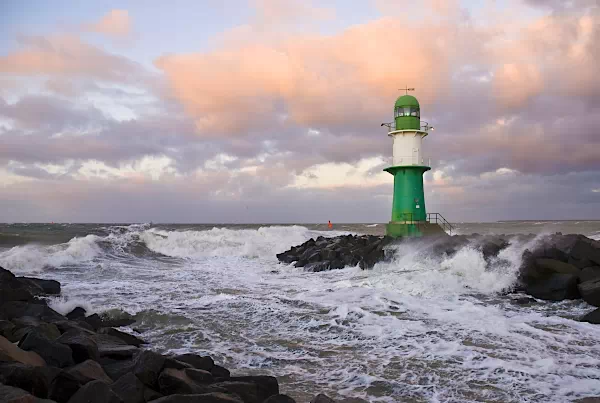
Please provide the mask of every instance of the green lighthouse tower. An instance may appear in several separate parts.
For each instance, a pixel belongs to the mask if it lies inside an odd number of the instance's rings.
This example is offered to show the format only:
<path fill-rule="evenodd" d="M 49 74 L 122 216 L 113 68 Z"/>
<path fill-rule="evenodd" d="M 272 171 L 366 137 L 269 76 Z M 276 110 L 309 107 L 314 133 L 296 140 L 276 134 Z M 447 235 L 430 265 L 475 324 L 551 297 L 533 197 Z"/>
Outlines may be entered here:
<path fill-rule="evenodd" d="M 389 130 L 388 134 L 393 140 L 393 164 L 384 170 L 394 176 L 394 190 L 391 221 L 387 224 L 386 235 L 394 237 L 405 236 L 421 236 L 427 233 L 443 231 L 442 227 L 438 223 L 438 214 L 435 214 L 435 223 L 431 222 L 430 217 L 426 211 L 423 182 L 423 174 L 430 169 L 430 162 L 424 159 L 422 141 L 433 128 L 420 120 L 420 106 L 418 101 L 414 96 L 408 95 L 408 91 L 413 89 L 406 88 L 406 95 L 401 96 L 396 100 L 394 108 L 394 122 L 382 125 L 387 126 Z"/>

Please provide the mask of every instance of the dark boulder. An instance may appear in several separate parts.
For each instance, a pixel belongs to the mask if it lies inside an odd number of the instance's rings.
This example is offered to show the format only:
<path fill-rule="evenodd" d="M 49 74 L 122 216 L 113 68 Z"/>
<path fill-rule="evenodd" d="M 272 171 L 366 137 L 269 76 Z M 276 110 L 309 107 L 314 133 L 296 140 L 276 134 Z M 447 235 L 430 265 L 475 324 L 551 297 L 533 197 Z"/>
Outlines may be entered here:
<path fill-rule="evenodd" d="M 572 265 L 558 260 L 545 258 L 539 258 L 535 260 L 535 264 L 541 269 L 547 273 L 557 273 L 579 275 L 581 270 Z"/>
<path fill-rule="evenodd" d="M 81 387 L 68 401 L 68 403 L 124 403 L 110 388 L 107 384 L 100 381 L 92 381 Z"/>
<path fill-rule="evenodd" d="M 131 315 L 125 312 L 121 312 L 119 316 L 115 318 L 105 314 L 101 315 L 102 323 L 101 327 L 118 327 L 129 326 L 135 323 L 136 319 Z"/>
<path fill-rule="evenodd" d="M 14 342 L 19 341 L 17 340 L 13 340 L 13 330 L 15 329 L 15 325 L 10 321 L 6 320 L 0 320 L 0 336 L 6 337 L 8 339 Z"/>
<path fill-rule="evenodd" d="M 242 399 L 244 403 L 262 403 L 265 399 L 259 397 L 259 393 L 258 386 L 254 383 L 250 382 L 228 381 L 216 383 L 210 386 L 215 387 L 225 390 L 230 393 L 238 396 Z"/>
<path fill-rule="evenodd" d="M 89 382 L 97 380 L 103 382 L 110 385 L 113 381 L 106 373 L 103 369 L 100 364 L 95 361 L 91 360 L 87 360 L 83 362 L 64 370 L 78 380 L 81 384 L 85 384 Z"/>
<path fill-rule="evenodd" d="M 263 403 L 297 403 L 294 399 L 287 395 L 281 394 L 277 394 L 279 395 L 274 395 L 265 400 Z"/>
<path fill-rule="evenodd" d="M 31 351 L 25 351 L 20 348 L 14 344 L 4 337 L 0 335 L 0 361 L 7 362 L 18 362 L 29 365 L 33 366 L 37 366 L 46 367 L 46 362 L 40 355 L 35 352 Z"/>
<path fill-rule="evenodd" d="M 571 256 L 576 259 L 583 260 L 588 260 L 593 262 L 597 265 L 600 265 L 600 243 L 586 238 L 579 238 L 575 244 L 570 252 Z"/>
<path fill-rule="evenodd" d="M 41 288 L 44 294 L 53 295 L 59 295 L 61 291 L 61 285 L 58 281 L 54 280 L 48 280 L 29 277 L 16 277 L 20 280 L 26 282 L 35 286 Z"/>
<path fill-rule="evenodd" d="M 265 400 L 271 396 L 279 394 L 279 387 L 278 383 L 277 378 L 270 376 L 241 376 L 237 377 L 230 377 L 229 380 L 235 382 L 254 383 L 257 387 L 258 398 L 259 398 L 261 402 Z"/>
<path fill-rule="evenodd" d="M 71 397 L 79 390 L 82 385 L 80 381 L 72 375 L 65 371 L 61 371 L 52 381 L 49 389 L 48 398 L 60 403 L 64 403 L 68 402 Z"/>
<path fill-rule="evenodd" d="M 164 366 L 165 358 L 161 355 L 152 351 L 146 350 L 140 353 L 136 358 L 133 373 L 146 385 L 154 389 L 158 389 L 158 378 Z"/>
<path fill-rule="evenodd" d="M 99 347 L 91 334 L 76 329 L 72 329 L 64 333 L 57 341 L 70 347 L 73 353 L 73 358 L 76 363 L 80 363 L 90 359 L 93 360 L 97 360 L 99 356 Z"/>
<path fill-rule="evenodd" d="M 194 354 L 184 354 L 178 355 L 173 357 L 175 360 L 189 364 L 193 367 L 197 369 L 201 369 L 207 371 L 211 371 L 215 365 L 213 359 L 209 356 L 202 356 Z"/>
<path fill-rule="evenodd" d="M 0 303 L 12 301 L 17 301 L 26 302 L 34 300 L 34 294 L 26 287 L 20 282 L 15 279 L 13 279 L 6 282 L 0 283 Z"/>
<path fill-rule="evenodd" d="M 186 376 L 195 382 L 201 384 L 209 384 L 213 382 L 214 378 L 212 374 L 208 371 L 192 368 L 187 368 L 183 370 Z"/>
<path fill-rule="evenodd" d="M 106 357 L 116 359 L 126 359 L 131 357 L 139 351 L 137 347 L 129 345 L 119 338 L 103 334 L 97 334 L 93 337 L 98 347 L 99 357 Z"/>
<path fill-rule="evenodd" d="M 70 347 L 59 342 L 50 340 L 35 329 L 27 334 L 23 340 L 19 344 L 20 348 L 26 351 L 33 351 L 40 355 L 46 362 L 49 365 L 61 368 L 73 365 L 74 363 L 72 351 Z"/>
<path fill-rule="evenodd" d="M 600 307 L 600 277 L 595 279 L 591 280 L 580 283 L 578 286 L 579 291 L 583 300 L 593 306 Z"/>
<path fill-rule="evenodd" d="M 97 314 L 93 314 L 91 315 L 86 317 L 82 320 L 92 327 L 94 331 L 96 331 L 101 327 L 103 326 L 103 322 L 101 317 Z"/>
<path fill-rule="evenodd" d="M 136 362 L 132 358 L 123 360 L 119 360 L 107 359 L 105 358 L 101 364 L 103 368 L 106 373 L 113 381 L 117 380 L 128 372 L 132 372 Z"/>
<path fill-rule="evenodd" d="M 70 312 L 65 316 L 70 320 L 74 320 L 83 319 L 86 317 L 86 311 L 84 308 L 80 307 L 76 307 Z"/>
<path fill-rule="evenodd" d="M 554 301 L 560 301 L 566 299 L 575 299 L 580 297 L 577 287 L 578 281 L 578 276 L 570 274 L 554 274 L 539 280 L 532 284 L 526 286 L 526 292 L 533 297 L 540 299 Z"/>
<path fill-rule="evenodd" d="M 36 367 L 20 363 L 10 362 L 0 362 L 0 383 L 22 389 L 38 397 L 47 397 L 50 383 L 57 372 L 53 372 L 51 367 Z M 54 369 L 59 372 L 61 370 Z"/>
<path fill-rule="evenodd" d="M 210 371 L 213 376 L 217 379 L 226 379 L 230 378 L 230 371 L 227 369 L 223 367 L 218 365 L 214 365 L 214 366 Z"/>
<path fill-rule="evenodd" d="M 317 262 L 309 263 L 304 266 L 304 271 L 309 272 L 320 272 L 329 270 L 330 265 L 330 261 L 324 261 L 320 262 Z"/>
<path fill-rule="evenodd" d="M 159 399 L 152 401 L 155 403 L 244 403 L 239 397 L 223 393 L 208 393 L 204 394 L 175 394 L 170 396 L 166 396 Z"/>
<path fill-rule="evenodd" d="M 12 341 L 17 342 L 24 338 L 31 331 L 35 330 L 40 334 L 51 340 L 55 340 L 59 338 L 61 334 L 57 326 L 53 323 L 47 323 L 37 318 L 31 317 L 22 317 L 13 319 L 12 322 L 15 326 L 12 332 Z"/>
<path fill-rule="evenodd" d="M 123 402 L 130 403 L 145 403 L 145 393 L 146 387 L 132 372 L 128 372 L 111 385 L 111 388 Z"/>
<path fill-rule="evenodd" d="M 594 324 L 600 324 L 600 308 L 595 309 L 595 310 L 588 313 L 581 318 L 581 322 L 586 322 Z"/>
<path fill-rule="evenodd" d="M 55 321 L 53 322 L 58 328 L 61 333 L 66 333 L 67 331 L 75 329 L 84 333 L 95 334 L 94 330 L 90 325 L 85 322 L 77 320 L 76 321 L 66 320 L 59 321 Z"/>
<path fill-rule="evenodd" d="M 185 370 L 180 370 L 169 368 L 163 370 L 158 379 L 159 390 L 163 395 L 180 394 L 193 394 L 210 393 L 212 390 L 205 385 L 201 385 L 197 383 L 186 374 Z"/>
<path fill-rule="evenodd" d="M 335 403 L 335 401 L 324 394 L 319 394 L 313 398 L 310 402 L 311 403 Z"/>
<path fill-rule="evenodd" d="M 16 387 L 4 385 L 0 384 L 0 402 L 7 403 L 56 403 L 49 400 L 45 399 L 38 398 L 33 396 L 26 391 L 22 389 Z"/>
<path fill-rule="evenodd" d="M 38 318 L 48 322 L 52 322 L 66 320 L 66 318 L 50 308 L 43 303 L 34 303 L 18 301 L 9 301 L 0 305 L 0 312 L 3 314 L 4 318 L 9 320 L 26 316 Z"/>
<path fill-rule="evenodd" d="M 165 357 L 164 368 L 183 369 L 189 368 L 193 368 L 193 366 L 187 363 L 180 361 L 177 360 L 171 357 Z"/>
<path fill-rule="evenodd" d="M 577 259 L 570 256 L 567 262 L 568 263 L 576 267 L 581 270 L 587 267 L 594 266 L 593 262 L 587 259 L 582 259 L 584 260 Z"/>
<path fill-rule="evenodd" d="M 587 281 L 596 279 L 600 278 L 600 266 L 589 266 L 591 267 L 586 267 L 582 269 L 579 276 L 580 280 L 582 283 Z"/>
<path fill-rule="evenodd" d="M 146 343 L 145 341 L 135 336 L 128 333 L 123 332 L 113 328 L 98 328 L 98 333 L 107 335 L 119 338 L 127 344 L 137 347 L 141 345 Z"/>

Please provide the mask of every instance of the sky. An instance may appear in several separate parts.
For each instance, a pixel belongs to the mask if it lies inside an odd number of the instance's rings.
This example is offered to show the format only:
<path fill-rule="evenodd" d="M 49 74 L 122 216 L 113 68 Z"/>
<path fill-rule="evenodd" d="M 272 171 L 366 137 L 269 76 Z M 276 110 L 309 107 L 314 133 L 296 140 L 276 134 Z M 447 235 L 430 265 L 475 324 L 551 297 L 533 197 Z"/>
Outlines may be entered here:
<path fill-rule="evenodd" d="M 0 2 L 0 222 L 130 222 L 235 223 L 388 222 L 391 214 L 393 177 L 382 170 L 391 165 L 392 141 L 380 123 L 393 121 L 393 104 L 404 86 L 414 87 L 421 106 L 421 119 L 436 127 L 422 144 L 433 169 L 425 174 L 426 211 L 442 213 L 451 223 L 527 219 L 600 219 L 600 25 L 600 6 L 597 0 L 426 0 L 419 2 L 404 0 L 308 0 L 96 1 L 92 2 L 7 0 Z"/>

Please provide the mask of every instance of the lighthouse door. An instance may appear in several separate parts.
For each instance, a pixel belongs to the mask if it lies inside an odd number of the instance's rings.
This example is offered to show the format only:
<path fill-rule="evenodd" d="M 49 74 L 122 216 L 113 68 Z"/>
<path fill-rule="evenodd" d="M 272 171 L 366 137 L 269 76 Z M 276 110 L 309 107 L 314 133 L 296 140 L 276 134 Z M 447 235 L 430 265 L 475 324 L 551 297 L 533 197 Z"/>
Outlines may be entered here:
<path fill-rule="evenodd" d="M 420 165 L 419 154 L 419 148 L 413 148 L 412 163 L 412 165 Z"/>

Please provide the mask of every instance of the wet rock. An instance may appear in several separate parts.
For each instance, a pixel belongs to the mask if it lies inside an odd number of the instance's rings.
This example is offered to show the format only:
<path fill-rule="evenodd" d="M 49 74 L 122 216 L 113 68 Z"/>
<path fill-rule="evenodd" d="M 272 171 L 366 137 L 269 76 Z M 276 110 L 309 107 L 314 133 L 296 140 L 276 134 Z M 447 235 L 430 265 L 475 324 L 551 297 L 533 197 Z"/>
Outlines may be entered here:
<path fill-rule="evenodd" d="M 145 393 L 146 387 L 133 373 L 129 372 L 124 375 L 111 385 L 111 388 L 123 402 L 132 403 L 145 403 Z"/>
<path fill-rule="evenodd" d="M 105 314 L 101 315 L 102 325 L 101 327 L 117 327 L 130 326 L 136 322 L 135 318 L 131 315 L 125 312 L 121 312 L 119 317 L 115 318 L 109 316 Z"/>
<path fill-rule="evenodd" d="M 135 336 L 128 333 L 123 332 L 113 328 L 98 328 L 98 333 L 107 335 L 119 338 L 127 344 L 137 347 L 141 345 L 146 343 L 145 341 Z"/>
<path fill-rule="evenodd" d="M 119 338 L 103 334 L 97 334 L 93 337 L 98 347 L 99 357 L 106 357 L 116 359 L 126 359 L 131 357 L 138 352 L 138 348 L 129 345 Z"/>
<path fill-rule="evenodd" d="M 582 283 L 587 281 L 596 279 L 600 278 L 600 266 L 589 266 L 591 267 L 586 267 L 582 269 L 579 275 L 580 280 Z"/>
<path fill-rule="evenodd" d="M 15 328 L 12 333 L 12 337 L 11 341 L 16 342 L 22 340 L 30 331 L 36 330 L 40 334 L 51 340 L 55 340 L 59 338 L 61 334 L 57 326 L 53 323 L 46 323 L 37 318 L 31 317 L 14 318 L 12 322 L 15 324 Z"/>
<path fill-rule="evenodd" d="M 591 305 L 598 307 L 600 307 L 600 277 L 595 279 L 591 280 L 578 284 L 578 288 L 581 295 L 582 299 Z"/>
<path fill-rule="evenodd" d="M 10 321 L 6 320 L 0 320 L 0 336 L 6 337 L 8 339 L 13 342 L 17 341 L 19 340 L 13 340 L 13 330 L 15 329 L 15 325 Z"/>
<path fill-rule="evenodd" d="M 182 394 L 195 394 L 208 393 L 212 391 L 207 386 L 199 385 L 186 374 L 185 370 L 180 370 L 169 368 L 163 370 L 158 379 L 159 390 L 163 395 Z"/>
<path fill-rule="evenodd" d="M 230 371 L 227 369 L 218 365 L 214 365 L 212 369 L 210 371 L 212 375 L 216 378 L 225 379 L 230 378 Z"/>
<path fill-rule="evenodd" d="M 14 362 L 0 362 L 0 383 L 10 386 L 20 388 L 38 397 L 45 397 L 47 396 L 50 383 L 53 378 L 52 374 L 48 367 L 36 367 Z"/>
<path fill-rule="evenodd" d="M 20 348 L 14 344 L 4 337 L 0 335 L 0 361 L 14 362 L 18 362 L 29 365 L 34 366 L 46 366 L 45 360 L 38 354 L 32 351 L 26 351 Z"/>
<path fill-rule="evenodd" d="M 57 341 L 50 340 L 36 330 L 33 330 L 26 335 L 24 339 L 20 342 L 19 347 L 26 351 L 33 351 L 40 355 L 46 362 L 49 365 L 61 368 L 74 365 L 73 355 L 70 347 Z"/>
<path fill-rule="evenodd" d="M 539 258 L 535 260 L 535 264 L 541 269 L 547 272 L 556 273 L 568 274 L 579 275 L 581 270 L 572 265 L 558 260 L 545 258 Z"/>
<path fill-rule="evenodd" d="M 581 270 L 587 267 L 594 266 L 593 262 L 587 259 L 580 260 L 570 256 L 567 262 L 568 263 L 576 267 Z"/>
<path fill-rule="evenodd" d="M 18 301 L 25 302 L 34 300 L 34 296 L 29 289 L 24 286 L 19 282 L 15 280 L 10 280 L 4 283 L 0 283 L 0 303 L 12 301 Z"/>
<path fill-rule="evenodd" d="M 61 285 L 58 281 L 41 279 L 29 277 L 18 277 L 16 278 L 22 281 L 27 282 L 37 287 L 41 288 L 44 294 L 52 295 L 56 295 L 60 294 L 61 290 Z"/>
<path fill-rule="evenodd" d="M 91 360 L 87 360 L 85 361 L 65 370 L 69 374 L 78 380 L 81 384 L 85 384 L 89 382 L 97 380 L 103 382 L 110 385 L 113 381 L 106 373 L 103 369 L 100 364 L 95 361 Z"/>
<path fill-rule="evenodd" d="M 97 314 L 93 314 L 89 316 L 88 316 L 83 319 L 86 323 L 92 327 L 94 331 L 96 331 L 101 327 L 103 326 L 102 318 Z"/>
<path fill-rule="evenodd" d="M 170 396 L 166 396 L 162 398 L 155 400 L 154 403 L 244 403 L 239 397 L 226 394 L 222 393 L 207 393 L 205 394 L 175 394 Z"/>
<path fill-rule="evenodd" d="M 0 305 L 0 311 L 5 319 L 12 320 L 12 319 L 27 316 L 38 318 L 47 322 L 66 320 L 66 318 L 50 308 L 43 303 L 34 303 L 18 301 L 9 301 Z"/>
<path fill-rule="evenodd" d="M 580 237 L 577 241 L 570 252 L 571 256 L 576 259 L 583 260 L 588 260 L 593 262 L 597 265 L 600 265 L 600 244 L 584 237 Z"/>
<path fill-rule="evenodd" d="M 55 321 L 53 322 L 57 327 L 61 333 L 66 333 L 67 331 L 75 329 L 82 332 L 90 334 L 95 334 L 94 330 L 88 323 L 81 321 L 77 320 L 73 321 L 69 320 L 62 320 L 60 321 Z"/>
<path fill-rule="evenodd" d="M 61 371 L 51 382 L 48 394 L 48 398 L 57 402 L 61 403 L 68 402 L 71 397 L 79 390 L 82 385 L 80 381 L 72 375 L 65 371 Z"/>
<path fill-rule="evenodd" d="M 7 403 L 55 403 L 50 400 L 38 398 L 30 394 L 26 391 L 22 389 L 10 386 L 0 384 L 0 402 Z"/>
<path fill-rule="evenodd" d="M 132 372 L 136 362 L 132 359 L 120 360 L 104 359 L 101 365 L 106 373 L 113 381 L 117 380 L 128 372 Z"/>
<path fill-rule="evenodd" d="M 329 270 L 330 265 L 330 261 L 320 261 L 322 262 L 317 262 L 309 263 L 304 266 L 304 271 L 309 272 L 320 272 Z"/>
<path fill-rule="evenodd" d="M 585 397 L 587 398 L 576 399 L 578 400 L 573 400 L 572 403 L 600 403 L 600 397 Z"/>
<path fill-rule="evenodd" d="M 194 354 L 184 354 L 178 355 L 173 357 L 175 360 L 186 363 L 197 369 L 201 369 L 207 371 L 211 371 L 215 365 L 213 359 L 209 356 L 202 356 Z"/>
<path fill-rule="evenodd" d="M 76 363 L 80 363 L 89 360 L 97 360 L 99 356 L 99 348 L 93 337 L 94 336 L 76 329 L 72 329 L 64 333 L 57 341 L 67 346 L 72 350 L 73 358 Z"/>
<path fill-rule="evenodd" d="M 76 307 L 70 312 L 65 316 L 70 320 L 74 320 L 83 319 L 85 318 L 86 311 L 84 308 L 80 307 Z"/>
<path fill-rule="evenodd" d="M 211 387 L 217 387 L 225 390 L 230 393 L 234 394 L 238 396 L 242 399 L 244 403 L 262 403 L 265 399 L 258 396 L 261 396 L 259 392 L 258 387 L 255 383 L 250 382 L 228 381 L 213 384 Z"/>
<path fill-rule="evenodd" d="M 230 381 L 237 382 L 241 382 L 254 383 L 257 387 L 257 393 L 259 398 L 261 402 L 265 400 L 271 396 L 279 394 L 279 387 L 278 382 L 276 378 L 271 376 L 240 376 L 238 377 L 229 377 Z"/>
<path fill-rule="evenodd" d="M 213 382 L 214 378 L 212 374 L 208 371 L 192 368 L 188 368 L 183 370 L 186 376 L 193 380 L 195 382 L 201 384 L 208 384 Z"/>
<path fill-rule="evenodd" d="M 324 394 L 319 394 L 313 398 L 310 402 L 311 403 L 335 403 L 335 401 Z"/>
<path fill-rule="evenodd" d="M 68 403 L 123 403 L 123 401 L 112 391 L 108 385 L 100 381 L 92 381 L 82 387 L 69 399 Z"/>
<path fill-rule="evenodd" d="M 281 394 L 277 394 L 279 395 L 274 395 L 270 397 L 262 403 L 297 403 L 294 399 L 287 395 Z"/>
<path fill-rule="evenodd" d="M 574 299 L 579 298 L 579 291 L 577 287 L 578 279 L 578 275 L 566 274 L 553 274 L 532 284 L 526 287 L 526 292 L 536 298 L 545 300 L 556 301 L 560 301 L 566 299 Z"/>
<path fill-rule="evenodd" d="M 513 302 L 519 305 L 528 305 L 532 303 L 536 303 L 537 302 L 536 299 L 529 297 L 521 297 L 513 300 Z"/>
<path fill-rule="evenodd" d="M 193 368 L 193 366 L 187 363 L 180 361 L 177 360 L 171 357 L 165 357 L 164 368 L 182 369 L 189 368 Z"/>
<path fill-rule="evenodd" d="M 151 351 L 147 350 L 142 352 L 136 357 L 135 364 L 133 371 L 134 375 L 140 379 L 146 385 L 154 389 L 158 389 L 158 378 L 164 366 L 165 358 L 161 355 Z"/>

